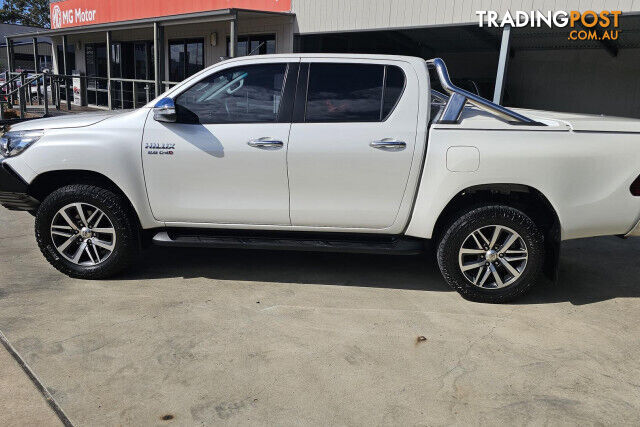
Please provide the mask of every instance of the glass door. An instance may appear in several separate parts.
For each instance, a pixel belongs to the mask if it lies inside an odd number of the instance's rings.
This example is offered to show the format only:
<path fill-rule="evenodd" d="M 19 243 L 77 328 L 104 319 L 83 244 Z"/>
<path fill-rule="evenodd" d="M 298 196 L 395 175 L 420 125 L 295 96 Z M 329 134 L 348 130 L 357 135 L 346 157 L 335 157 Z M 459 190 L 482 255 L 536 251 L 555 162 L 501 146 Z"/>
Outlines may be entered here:
<path fill-rule="evenodd" d="M 64 69 L 64 61 L 62 51 L 62 45 L 56 45 L 57 57 L 58 73 L 64 75 L 71 75 L 72 70 L 76 68 L 75 55 L 75 49 L 74 45 L 67 44 L 66 49 L 67 57 L 67 70 Z M 60 86 L 60 97 L 62 101 L 66 101 L 66 84 L 64 81 Z M 70 86 L 69 91 L 69 96 L 72 97 L 73 93 Z"/>
<path fill-rule="evenodd" d="M 134 63 L 135 79 L 146 80 L 153 80 L 155 75 L 153 63 L 154 65 L 152 42 L 148 41 L 143 41 L 134 43 Z M 135 95 L 131 98 L 136 98 L 136 106 L 143 105 L 150 101 L 152 98 L 153 84 L 142 82 L 134 83 L 134 91 Z"/>
<path fill-rule="evenodd" d="M 106 43 L 90 43 L 85 45 L 85 55 L 87 82 L 87 104 L 97 106 L 108 106 L 107 85 L 107 60 Z"/>

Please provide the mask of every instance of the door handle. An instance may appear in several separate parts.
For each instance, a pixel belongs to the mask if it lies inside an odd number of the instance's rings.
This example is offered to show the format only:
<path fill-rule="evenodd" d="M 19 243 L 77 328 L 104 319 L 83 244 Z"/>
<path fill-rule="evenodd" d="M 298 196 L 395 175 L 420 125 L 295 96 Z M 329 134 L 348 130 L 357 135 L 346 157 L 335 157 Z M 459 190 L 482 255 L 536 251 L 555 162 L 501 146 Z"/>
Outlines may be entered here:
<path fill-rule="evenodd" d="M 252 147 L 260 148 L 265 149 L 277 149 L 283 147 L 283 142 L 270 137 L 260 137 L 262 138 L 253 139 L 249 140 L 247 144 Z"/>
<path fill-rule="evenodd" d="M 398 141 L 392 138 L 386 138 L 381 140 L 370 142 L 370 146 L 377 149 L 388 150 L 398 150 L 396 151 L 402 150 L 406 147 L 406 143 L 402 141 Z"/>

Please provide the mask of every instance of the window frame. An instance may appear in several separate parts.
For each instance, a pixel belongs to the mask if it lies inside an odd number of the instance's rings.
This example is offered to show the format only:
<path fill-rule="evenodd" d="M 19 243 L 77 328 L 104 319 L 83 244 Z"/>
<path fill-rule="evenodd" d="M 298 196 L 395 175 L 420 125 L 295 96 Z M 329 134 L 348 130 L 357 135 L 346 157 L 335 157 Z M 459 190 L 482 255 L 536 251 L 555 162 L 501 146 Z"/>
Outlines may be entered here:
<path fill-rule="evenodd" d="M 299 75 L 297 93 L 295 101 L 293 117 L 292 123 L 321 124 L 368 123 L 384 123 L 392 116 L 404 94 L 407 84 L 407 75 L 404 69 L 400 65 L 396 64 L 377 62 L 362 62 L 322 61 L 317 62 L 302 62 Z M 343 120 L 339 121 L 307 121 L 306 117 L 309 92 L 309 80 L 311 67 L 315 64 L 357 65 L 377 65 L 383 67 L 382 95 L 380 99 L 380 105 L 379 116 L 378 120 L 358 121 Z M 403 86 L 395 103 L 386 116 L 382 118 L 386 86 L 387 70 L 388 67 L 396 67 L 402 72 L 403 78 Z"/>
<path fill-rule="evenodd" d="M 387 85 L 387 78 L 388 74 L 387 72 L 389 67 L 393 67 L 397 68 L 401 71 L 403 78 L 403 84 L 401 89 L 399 95 L 394 104 L 385 117 L 380 120 L 381 124 L 387 121 L 393 113 L 403 96 L 407 85 L 407 75 L 403 69 L 398 65 L 385 64 L 384 78 L 383 87 L 383 94 L 381 102 L 381 115 L 382 115 L 384 108 L 385 93 Z"/>
<path fill-rule="evenodd" d="M 295 95 L 298 75 L 299 62 L 294 62 L 285 59 L 284 60 L 254 63 L 239 63 L 208 73 L 190 84 L 178 93 L 170 95 L 176 104 L 179 97 L 196 85 L 205 79 L 209 79 L 220 73 L 225 73 L 237 68 L 266 65 L 284 65 L 285 67 L 277 115 L 275 121 L 227 122 L 201 123 L 193 123 L 181 121 L 179 116 L 176 123 L 184 124 L 199 125 L 232 125 L 265 124 L 290 123 L 293 110 L 293 99 Z"/>
<path fill-rule="evenodd" d="M 167 69 L 169 81 L 174 81 L 179 82 L 183 81 L 207 68 L 205 64 L 206 64 L 206 57 L 205 48 L 206 46 L 204 37 L 197 37 L 193 38 L 185 38 L 171 39 L 167 41 Z M 186 65 L 186 55 L 184 56 L 185 62 L 182 64 L 185 74 L 181 80 L 171 80 L 171 46 L 173 45 L 182 44 L 183 48 L 183 53 L 187 52 L 186 46 L 190 43 L 202 43 L 202 69 L 191 75 L 186 75 L 187 66 Z"/>

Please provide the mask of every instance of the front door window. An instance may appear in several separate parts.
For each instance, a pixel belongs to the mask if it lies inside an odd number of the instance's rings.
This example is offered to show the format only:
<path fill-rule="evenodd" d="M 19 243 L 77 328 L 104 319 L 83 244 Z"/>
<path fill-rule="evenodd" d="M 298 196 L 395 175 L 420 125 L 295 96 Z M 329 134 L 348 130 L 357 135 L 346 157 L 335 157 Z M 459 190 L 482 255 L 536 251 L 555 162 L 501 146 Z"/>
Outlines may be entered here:
<path fill-rule="evenodd" d="M 204 124 L 227 123 L 264 123 L 275 122 L 278 117 L 281 95 L 287 64 L 264 64 L 236 67 L 216 73 L 201 80 L 176 98 L 175 102 L 178 119 L 181 123 L 197 123 Z"/>

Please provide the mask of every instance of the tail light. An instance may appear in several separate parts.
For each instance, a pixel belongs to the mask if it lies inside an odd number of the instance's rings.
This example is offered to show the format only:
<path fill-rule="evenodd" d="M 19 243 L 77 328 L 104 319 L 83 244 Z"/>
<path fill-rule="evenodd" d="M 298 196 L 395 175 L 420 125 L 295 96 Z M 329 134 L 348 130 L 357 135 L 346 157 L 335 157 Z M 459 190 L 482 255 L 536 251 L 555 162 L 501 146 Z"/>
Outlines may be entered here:
<path fill-rule="evenodd" d="M 630 191 L 633 196 L 640 196 L 640 176 L 638 176 L 632 183 L 630 187 Z"/>

